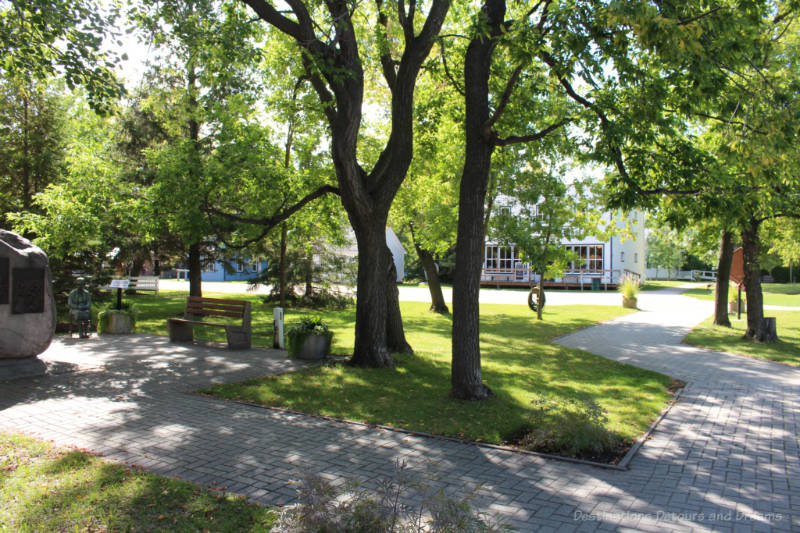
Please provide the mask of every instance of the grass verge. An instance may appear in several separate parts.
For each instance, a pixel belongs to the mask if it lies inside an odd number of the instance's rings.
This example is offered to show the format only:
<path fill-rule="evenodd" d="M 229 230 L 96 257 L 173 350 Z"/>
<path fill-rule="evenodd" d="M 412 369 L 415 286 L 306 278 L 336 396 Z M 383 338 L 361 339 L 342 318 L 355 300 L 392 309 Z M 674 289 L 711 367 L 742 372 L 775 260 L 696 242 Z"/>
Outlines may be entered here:
<path fill-rule="evenodd" d="M 647 280 L 640 288 L 640 290 L 645 291 L 652 291 L 661 290 L 667 288 L 671 288 L 678 287 L 694 282 L 683 280 Z"/>
<path fill-rule="evenodd" d="M 259 531 L 268 532 L 276 515 L 269 509 L 247 502 L 244 498 L 223 494 L 185 482 L 106 462 L 88 453 L 70 449 L 60 449 L 39 440 L 16 435 L 0 434 L 0 530 L 20 532 L 55 531 Z"/>
<path fill-rule="evenodd" d="M 741 321 L 731 316 L 732 328 L 713 325 L 713 318 L 710 318 L 698 326 L 685 338 L 686 343 L 715 350 L 783 363 L 794 366 L 800 366 L 800 311 L 779 311 L 767 310 L 764 315 L 776 317 L 778 337 L 780 341 L 773 343 L 761 344 L 741 339 L 746 329 L 746 317 L 743 313 Z"/>
<path fill-rule="evenodd" d="M 800 284 L 786 284 L 764 283 L 762 287 L 765 305 L 796 307 L 800 308 Z M 686 290 L 683 294 L 692 297 L 703 300 L 714 300 L 715 291 L 713 287 L 709 288 L 704 286 Z M 732 285 L 729 291 L 729 298 L 734 297 L 738 290 Z M 741 294 L 744 300 L 744 289 Z"/>
<path fill-rule="evenodd" d="M 497 393 L 490 400 L 478 403 L 450 399 L 450 347 L 451 317 L 428 312 L 426 303 L 402 302 L 401 306 L 408 340 L 418 353 L 411 355 L 396 355 L 396 368 L 388 370 L 363 369 L 337 365 L 310 368 L 294 373 L 213 387 L 202 392 L 222 398 L 233 399 L 367 423 L 380 424 L 482 442 L 501 444 L 517 441 L 521 431 L 531 429 L 532 403 L 541 393 L 556 398 L 595 402 L 607 416 L 603 427 L 622 441 L 631 441 L 643 433 L 669 400 L 670 377 L 606 359 L 602 357 L 550 343 L 550 339 L 626 313 L 620 308 L 605 306 L 556 306 L 545 308 L 545 320 L 540 323 L 526 306 L 502 305 L 481 305 L 482 370 L 484 381 Z M 350 310 L 323 314 L 335 332 L 333 352 L 346 353 L 352 350 L 354 312 Z M 288 321 L 302 314 L 291 310 Z"/>

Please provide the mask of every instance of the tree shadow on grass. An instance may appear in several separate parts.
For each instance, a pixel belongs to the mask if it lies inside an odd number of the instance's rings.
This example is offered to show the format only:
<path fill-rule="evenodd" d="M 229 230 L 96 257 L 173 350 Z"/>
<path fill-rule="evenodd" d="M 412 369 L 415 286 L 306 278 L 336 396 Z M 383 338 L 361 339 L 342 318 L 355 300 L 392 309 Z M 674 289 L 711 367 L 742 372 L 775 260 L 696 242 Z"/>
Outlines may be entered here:
<path fill-rule="evenodd" d="M 110 464 L 82 452 L 65 450 L 38 457 L 23 469 L 9 475 L 6 481 L 7 488 L 14 491 L 15 497 L 7 509 L 13 516 L 12 527 L 19 531 L 107 530 L 115 531 L 194 531 L 209 530 L 236 531 L 267 530 L 271 519 L 269 510 L 246 502 L 240 498 L 229 498 L 215 491 L 119 465 Z"/>

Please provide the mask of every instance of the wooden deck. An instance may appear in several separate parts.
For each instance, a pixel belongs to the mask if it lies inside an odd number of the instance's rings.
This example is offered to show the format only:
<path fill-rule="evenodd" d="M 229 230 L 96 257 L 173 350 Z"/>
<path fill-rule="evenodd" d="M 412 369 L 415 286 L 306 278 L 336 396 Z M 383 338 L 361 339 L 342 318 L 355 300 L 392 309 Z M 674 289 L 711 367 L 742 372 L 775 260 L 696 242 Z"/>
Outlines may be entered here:
<path fill-rule="evenodd" d="M 600 290 L 615 290 L 620 280 L 630 276 L 636 279 L 640 277 L 637 273 L 627 270 L 616 270 L 568 272 L 556 280 L 545 280 L 543 284 L 546 289 L 583 290 L 591 290 L 593 281 L 600 280 Z M 484 287 L 533 287 L 536 283 L 536 275 L 524 266 L 508 269 L 497 269 L 483 268 L 480 285 Z"/>
<path fill-rule="evenodd" d="M 521 288 L 519 287 L 531 288 L 537 284 L 534 282 L 506 280 L 481 280 L 480 287 L 503 288 Z M 591 281 L 586 282 L 582 285 L 579 283 L 568 282 L 568 283 L 553 281 L 545 281 L 542 286 L 546 289 L 581 290 L 592 290 L 592 286 Z M 600 290 L 616 290 L 618 284 L 614 283 L 609 283 L 605 284 L 601 283 Z"/>

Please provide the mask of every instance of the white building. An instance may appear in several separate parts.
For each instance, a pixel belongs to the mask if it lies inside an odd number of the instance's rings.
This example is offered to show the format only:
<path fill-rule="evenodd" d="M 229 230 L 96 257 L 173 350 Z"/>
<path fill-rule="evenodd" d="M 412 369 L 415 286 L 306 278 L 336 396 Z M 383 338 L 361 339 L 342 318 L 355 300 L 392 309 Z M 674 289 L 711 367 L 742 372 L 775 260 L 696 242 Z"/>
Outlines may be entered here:
<path fill-rule="evenodd" d="M 620 230 L 621 236 L 615 236 L 605 242 L 591 236 L 578 240 L 565 240 L 560 243 L 577 254 L 577 259 L 570 264 L 562 277 L 551 280 L 545 280 L 544 286 L 572 288 L 614 288 L 624 276 L 631 276 L 641 279 L 645 279 L 646 261 L 645 217 L 643 212 L 632 211 L 627 218 L 618 217 L 617 226 Z M 539 281 L 539 276 L 521 261 L 519 251 L 513 246 L 504 246 L 492 241 L 486 241 L 481 284 L 487 286 L 529 286 Z M 630 235 L 623 235 L 623 230 L 627 224 Z"/>
<path fill-rule="evenodd" d="M 405 250 L 401 242 L 391 227 L 386 227 L 386 242 L 391 252 L 395 266 L 397 275 L 397 282 L 404 281 L 404 272 Z M 358 255 L 358 250 L 355 236 L 351 228 L 348 228 L 346 236 L 350 244 L 347 246 L 336 251 L 339 254 L 357 259 Z"/>

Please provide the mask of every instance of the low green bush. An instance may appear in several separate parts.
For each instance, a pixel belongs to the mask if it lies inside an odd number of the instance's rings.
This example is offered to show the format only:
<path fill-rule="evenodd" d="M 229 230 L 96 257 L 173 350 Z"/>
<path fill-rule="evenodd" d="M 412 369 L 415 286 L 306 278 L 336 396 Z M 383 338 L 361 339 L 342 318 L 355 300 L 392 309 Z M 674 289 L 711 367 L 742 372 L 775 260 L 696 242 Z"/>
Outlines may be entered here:
<path fill-rule="evenodd" d="M 597 457 L 614 453 L 622 440 L 606 428 L 607 418 L 602 408 L 595 401 L 588 399 L 559 398 L 554 396 L 539 394 L 532 400 L 533 410 L 530 416 L 530 422 L 532 429 L 525 433 L 519 444 L 524 448 L 529 450 L 575 457 Z"/>

